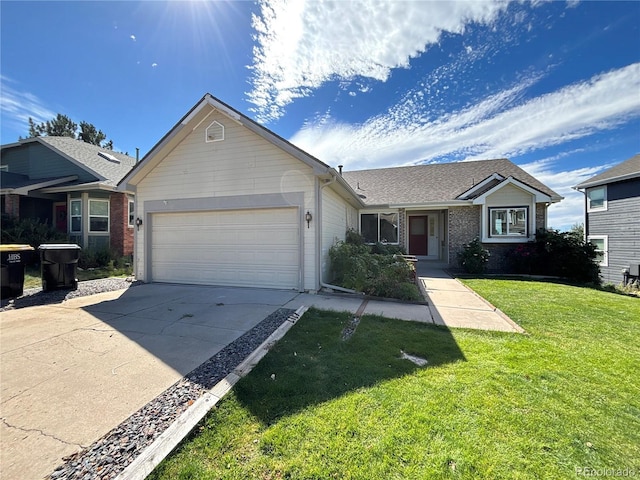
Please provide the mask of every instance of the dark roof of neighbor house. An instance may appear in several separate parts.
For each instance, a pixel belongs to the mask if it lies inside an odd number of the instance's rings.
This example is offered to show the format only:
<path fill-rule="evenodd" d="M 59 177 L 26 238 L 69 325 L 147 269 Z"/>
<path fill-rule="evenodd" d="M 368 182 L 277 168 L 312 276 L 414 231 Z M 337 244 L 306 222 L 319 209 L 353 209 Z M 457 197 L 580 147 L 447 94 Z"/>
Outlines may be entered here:
<path fill-rule="evenodd" d="M 68 137 L 42 136 L 24 139 L 12 144 L 1 145 L 2 150 L 19 147 L 24 147 L 34 143 L 38 143 L 62 156 L 95 176 L 99 183 L 114 188 L 118 183 L 136 164 L 136 160 L 128 155 L 110 150 Z M 3 176 L 3 182 L 10 180 L 9 176 Z M 79 182 L 66 182 L 73 186 Z M 10 181 L 18 181 L 14 177 Z"/>
<path fill-rule="evenodd" d="M 576 186 L 576 188 L 585 188 L 595 186 L 603 185 L 619 181 L 627 180 L 640 177 L 640 154 L 633 157 L 614 166 Z"/>
<path fill-rule="evenodd" d="M 506 178 L 511 177 L 551 197 L 553 201 L 559 201 L 561 196 L 507 159 L 488 160 L 433 164 L 343 172 L 343 176 L 355 191 L 367 205 L 400 205 L 423 204 L 456 201 L 461 194 L 496 173 Z M 493 186 L 496 182 L 492 182 L 483 191 Z"/>
<path fill-rule="evenodd" d="M 43 137 L 37 137 L 38 141 L 49 146 L 58 151 L 65 156 L 76 161 L 93 172 L 99 177 L 103 179 L 102 183 L 115 187 L 118 183 L 136 164 L 136 160 L 128 155 L 110 150 L 78 140 L 68 137 L 60 137 L 47 136 Z"/>

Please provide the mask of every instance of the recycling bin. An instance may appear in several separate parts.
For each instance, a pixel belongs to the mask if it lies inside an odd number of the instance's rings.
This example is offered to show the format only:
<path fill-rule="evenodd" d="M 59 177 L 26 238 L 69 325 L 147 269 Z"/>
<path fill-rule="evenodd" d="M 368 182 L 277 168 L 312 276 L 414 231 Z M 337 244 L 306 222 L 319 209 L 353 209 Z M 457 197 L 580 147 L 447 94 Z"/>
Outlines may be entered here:
<path fill-rule="evenodd" d="M 77 289 L 78 284 L 77 275 L 77 267 L 81 246 L 74 244 L 43 244 L 39 246 L 41 266 L 42 287 L 44 291 L 59 289 Z"/>
<path fill-rule="evenodd" d="M 31 260 L 34 249 L 30 245 L 12 244 L 0 245 L 0 260 L 1 266 L 0 291 L 0 298 L 3 299 L 19 297 L 23 294 L 24 286 L 25 267 Z"/>

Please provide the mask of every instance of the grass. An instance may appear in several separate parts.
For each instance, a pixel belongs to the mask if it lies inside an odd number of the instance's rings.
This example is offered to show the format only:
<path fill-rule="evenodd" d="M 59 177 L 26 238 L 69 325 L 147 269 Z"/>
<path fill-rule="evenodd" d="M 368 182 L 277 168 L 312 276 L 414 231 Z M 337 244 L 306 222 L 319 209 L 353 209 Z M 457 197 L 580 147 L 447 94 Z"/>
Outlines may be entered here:
<path fill-rule="evenodd" d="M 540 282 L 470 279 L 465 282 L 527 329 L 528 335 L 449 329 L 365 315 L 351 340 L 341 341 L 341 330 L 350 321 L 349 315 L 310 310 L 236 388 L 205 419 L 194 432 L 149 478 L 191 479 L 220 478 L 239 479 L 402 478 L 541 479 L 576 478 L 577 468 L 612 469 L 640 472 L 640 389 L 636 378 L 640 361 L 640 300 L 604 291 Z M 400 350 L 428 359 L 429 364 L 422 368 L 400 358 Z"/>
<path fill-rule="evenodd" d="M 114 277 L 126 277 L 132 274 L 132 270 L 130 267 L 124 268 L 119 268 L 106 267 L 87 270 L 77 270 L 77 276 L 79 281 L 83 281 Z M 26 267 L 24 282 L 24 288 L 42 287 L 42 282 L 41 272 L 39 266 L 30 265 Z"/>

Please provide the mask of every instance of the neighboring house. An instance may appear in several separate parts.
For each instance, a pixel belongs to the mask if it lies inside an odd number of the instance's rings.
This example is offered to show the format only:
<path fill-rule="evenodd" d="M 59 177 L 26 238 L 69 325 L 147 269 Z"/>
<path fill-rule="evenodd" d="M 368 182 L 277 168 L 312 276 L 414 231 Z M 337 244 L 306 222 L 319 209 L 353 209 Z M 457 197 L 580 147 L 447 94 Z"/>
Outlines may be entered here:
<path fill-rule="evenodd" d="M 121 255 L 131 255 L 133 251 L 133 220 L 134 198 L 130 192 L 116 191 L 117 182 L 137 163 L 134 158 L 71 138 L 46 136 L 27 139 L 0 147 L 0 189 L 2 196 L 2 212 L 20 219 L 37 219 L 48 223 L 61 232 L 68 234 L 70 241 L 79 244 L 84 248 L 96 250 L 109 248 Z"/>
<path fill-rule="evenodd" d="M 618 284 L 623 282 L 623 268 L 628 270 L 631 266 L 640 264 L 640 155 L 637 155 L 583 182 L 575 187 L 585 193 L 585 214 L 584 229 L 587 240 L 596 245 L 599 256 L 601 275 L 604 282 Z"/>
<path fill-rule="evenodd" d="M 316 291 L 331 280 L 328 250 L 351 228 L 360 230 L 368 240 L 401 245 L 417 256 L 457 265 L 456 253 L 477 235 L 500 257 L 493 261 L 498 269 L 504 248 L 534 239 L 535 230 L 546 226 L 546 206 L 562 198 L 508 160 L 496 160 L 348 172 L 342 174 L 212 96 L 207 94 L 166 134 L 120 183 L 118 188 L 136 193 L 136 278 L 145 281 L 285 288 Z"/>

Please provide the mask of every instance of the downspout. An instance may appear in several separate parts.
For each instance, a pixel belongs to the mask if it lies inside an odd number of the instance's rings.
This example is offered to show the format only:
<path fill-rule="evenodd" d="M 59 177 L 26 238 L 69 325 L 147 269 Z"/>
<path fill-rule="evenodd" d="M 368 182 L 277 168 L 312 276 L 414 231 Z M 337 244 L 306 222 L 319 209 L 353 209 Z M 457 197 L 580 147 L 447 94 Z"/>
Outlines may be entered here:
<path fill-rule="evenodd" d="M 317 195 L 318 203 L 316 210 L 318 213 L 317 233 L 316 238 L 317 244 L 316 251 L 318 252 L 317 259 L 317 270 L 319 277 L 319 283 L 321 287 L 332 289 L 347 293 L 352 293 L 357 294 L 361 293 L 354 290 L 330 284 L 324 282 L 322 276 L 322 231 L 322 189 L 336 182 L 337 178 L 333 173 L 332 178 L 324 184 L 320 185 L 318 189 L 319 195 Z"/>

